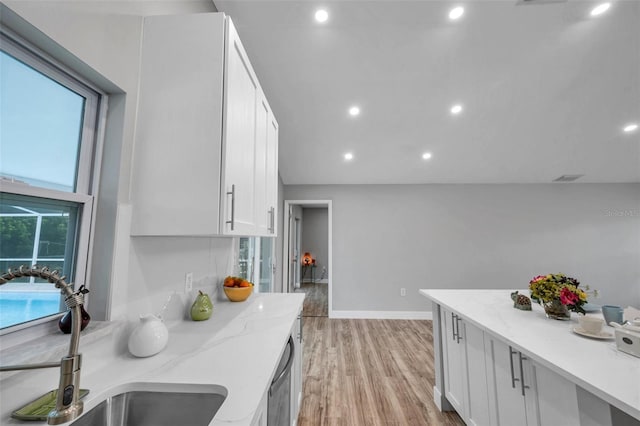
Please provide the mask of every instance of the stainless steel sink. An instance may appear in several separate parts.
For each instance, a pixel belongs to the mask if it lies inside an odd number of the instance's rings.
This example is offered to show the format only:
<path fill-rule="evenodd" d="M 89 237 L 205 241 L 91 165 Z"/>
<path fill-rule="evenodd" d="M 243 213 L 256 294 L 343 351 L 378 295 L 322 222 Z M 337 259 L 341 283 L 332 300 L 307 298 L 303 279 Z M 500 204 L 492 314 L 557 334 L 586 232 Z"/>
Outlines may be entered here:
<path fill-rule="evenodd" d="M 160 385 L 138 384 L 139 386 L 131 385 L 127 391 L 121 388 L 113 390 L 112 395 L 100 400 L 96 405 L 71 424 L 72 426 L 206 426 L 210 423 L 224 401 L 227 395 L 226 389 L 220 386 L 192 385 Z"/>

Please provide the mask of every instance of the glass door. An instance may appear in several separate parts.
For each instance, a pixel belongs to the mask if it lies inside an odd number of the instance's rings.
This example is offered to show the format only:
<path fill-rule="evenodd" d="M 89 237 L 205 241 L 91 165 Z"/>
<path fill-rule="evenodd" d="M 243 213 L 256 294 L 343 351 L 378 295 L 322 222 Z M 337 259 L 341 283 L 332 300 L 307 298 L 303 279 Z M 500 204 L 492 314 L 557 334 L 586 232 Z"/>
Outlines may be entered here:
<path fill-rule="evenodd" d="M 254 283 L 254 291 L 261 293 L 273 292 L 275 279 L 275 238 L 268 237 L 256 238 L 251 238 L 239 237 L 238 256 L 238 275 Z"/>
<path fill-rule="evenodd" d="M 259 293 L 274 292 L 275 272 L 276 268 L 275 249 L 275 238 L 266 237 L 258 238 L 260 247 L 259 254 L 260 271 L 259 274 Z"/>

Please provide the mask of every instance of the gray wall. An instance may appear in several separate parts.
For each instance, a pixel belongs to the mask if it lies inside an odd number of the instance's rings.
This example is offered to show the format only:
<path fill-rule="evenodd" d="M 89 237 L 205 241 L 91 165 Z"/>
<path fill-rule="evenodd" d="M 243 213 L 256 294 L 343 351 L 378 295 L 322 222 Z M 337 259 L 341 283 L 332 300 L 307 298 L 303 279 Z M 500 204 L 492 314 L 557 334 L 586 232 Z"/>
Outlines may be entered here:
<path fill-rule="evenodd" d="M 572 184 L 506 185 L 369 185 L 285 186 L 285 199 L 333 199 L 333 260 L 332 271 L 333 309 L 348 311 L 408 311 L 429 310 L 429 305 L 418 294 L 419 288 L 511 288 L 526 289 L 531 278 L 539 274 L 563 272 L 600 291 L 600 298 L 594 302 L 640 306 L 640 184 Z M 400 297 L 400 287 L 407 288 L 407 297 Z"/>
<path fill-rule="evenodd" d="M 314 272 L 316 281 L 320 279 L 323 267 L 328 271 L 329 264 L 328 253 L 328 208 L 303 208 L 303 218 L 302 240 L 301 249 L 302 253 L 309 251 L 316 260 L 316 267 Z M 305 278 L 305 282 L 311 280 L 311 274 L 309 271 Z"/>

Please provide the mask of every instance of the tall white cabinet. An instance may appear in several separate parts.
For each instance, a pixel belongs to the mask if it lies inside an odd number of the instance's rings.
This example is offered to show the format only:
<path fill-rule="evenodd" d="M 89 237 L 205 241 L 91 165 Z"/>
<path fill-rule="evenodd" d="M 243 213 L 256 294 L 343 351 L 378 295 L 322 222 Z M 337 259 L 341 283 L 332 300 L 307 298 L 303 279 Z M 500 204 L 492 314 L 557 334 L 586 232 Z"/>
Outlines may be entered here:
<path fill-rule="evenodd" d="M 137 122 L 131 198 L 133 206 L 132 235 L 223 235 L 274 236 L 277 201 L 277 123 L 231 19 L 220 12 L 188 15 L 147 17 L 144 21 Z"/>

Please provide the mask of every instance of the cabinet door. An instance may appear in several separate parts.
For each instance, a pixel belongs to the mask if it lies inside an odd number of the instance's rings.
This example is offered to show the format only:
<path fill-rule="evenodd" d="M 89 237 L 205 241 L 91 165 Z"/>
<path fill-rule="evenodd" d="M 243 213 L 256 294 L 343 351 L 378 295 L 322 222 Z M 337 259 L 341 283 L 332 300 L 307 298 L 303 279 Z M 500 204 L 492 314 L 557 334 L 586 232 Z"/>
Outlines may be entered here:
<path fill-rule="evenodd" d="M 575 385 L 563 377 L 553 372 L 547 368 L 532 361 L 531 365 L 536 388 L 535 394 L 537 398 L 530 402 L 535 410 L 539 425 L 544 426 L 553 426 L 557 425 L 570 426 L 580 426 L 580 415 L 578 407 L 577 390 Z"/>
<path fill-rule="evenodd" d="M 292 334 L 294 339 L 295 354 L 293 368 L 292 372 L 291 413 L 292 424 L 296 424 L 301 403 L 303 383 L 302 365 L 303 367 L 302 357 L 303 351 L 302 316 L 299 315 Z"/>
<path fill-rule="evenodd" d="M 460 344 L 466 337 L 460 332 L 464 333 L 464 327 L 461 327 L 461 320 L 454 314 L 448 310 L 442 309 L 442 317 L 443 331 L 442 336 L 444 355 L 443 359 L 444 367 L 444 377 L 445 397 L 457 412 L 464 418 L 466 418 L 465 409 L 464 395 L 466 391 L 465 375 L 466 373 L 464 357 L 464 344 Z"/>
<path fill-rule="evenodd" d="M 225 32 L 224 15 L 219 13 L 172 16 L 154 16 L 144 18 L 139 92 L 131 186 L 132 220 L 131 235 L 219 235 L 221 153 L 222 149 L 223 83 Z"/>
<path fill-rule="evenodd" d="M 266 183 L 267 184 L 266 193 L 267 205 L 270 210 L 270 235 L 277 236 L 278 201 L 278 185 L 279 181 L 278 174 L 278 135 L 279 129 L 278 124 L 272 113 L 269 122 L 267 144 L 267 160 Z"/>
<path fill-rule="evenodd" d="M 270 213 L 270 206 L 267 200 L 267 186 L 268 136 L 271 112 L 268 104 L 264 95 L 260 92 L 258 101 L 256 117 L 256 134 L 255 157 L 255 218 L 258 235 L 266 236 L 270 235 L 270 226 L 271 222 Z"/>
<path fill-rule="evenodd" d="M 494 423 L 498 426 L 522 426 L 527 425 L 525 399 L 522 394 L 520 369 L 519 362 L 519 352 L 511 350 L 513 349 L 501 341 L 491 338 L 487 353 L 488 358 L 490 361 L 489 370 L 490 374 L 489 381 L 489 393 L 490 401 L 494 409 Z"/>
<path fill-rule="evenodd" d="M 469 323 L 463 321 L 464 330 L 466 361 L 467 387 L 468 391 L 466 409 L 467 424 L 476 426 L 491 425 L 489 413 L 489 402 L 487 394 L 487 372 L 485 360 L 485 336 L 483 331 Z"/>
<path fill-rule="evenodd" d="M 255 196 L 255 156 L 257 123 L 256 116 L 259 93 L 259 84 L 237 33 L 230 19 L 227 19 L 227 48 L 225 80 L 225 112 L 223 142 L 223 190 L 225 194 L 221 227 L 227 235 L 256 235 L 254 202 Z"/>

